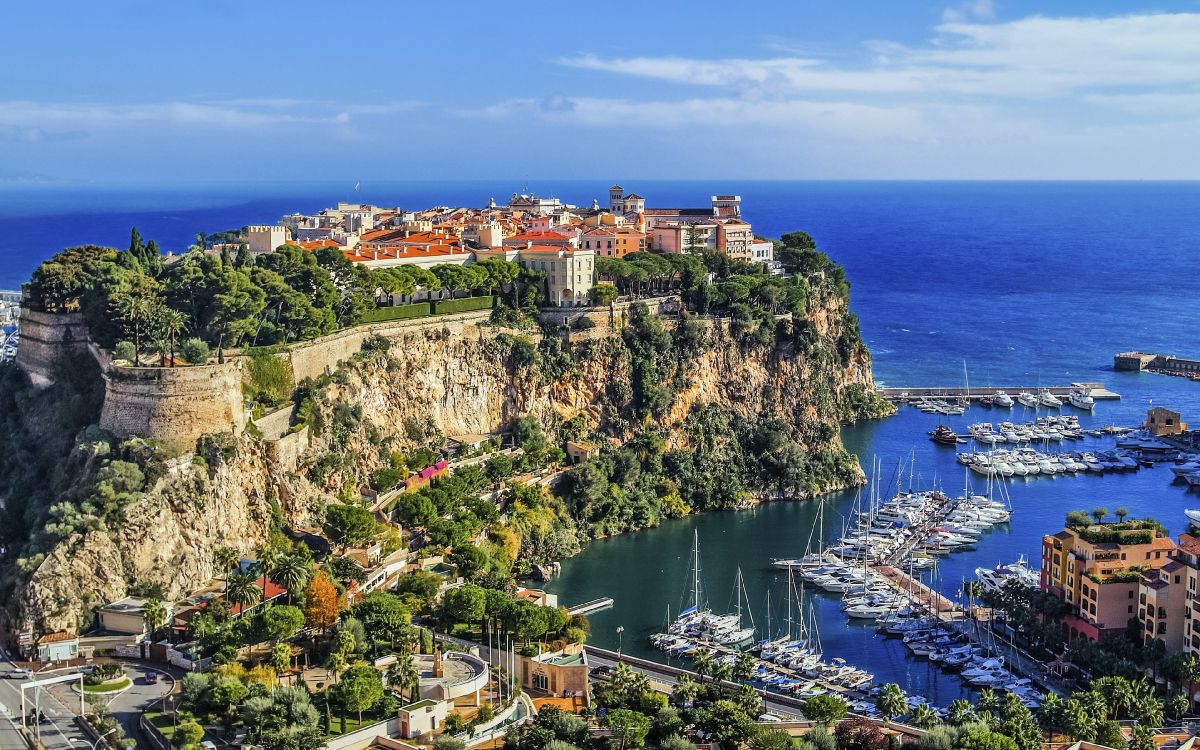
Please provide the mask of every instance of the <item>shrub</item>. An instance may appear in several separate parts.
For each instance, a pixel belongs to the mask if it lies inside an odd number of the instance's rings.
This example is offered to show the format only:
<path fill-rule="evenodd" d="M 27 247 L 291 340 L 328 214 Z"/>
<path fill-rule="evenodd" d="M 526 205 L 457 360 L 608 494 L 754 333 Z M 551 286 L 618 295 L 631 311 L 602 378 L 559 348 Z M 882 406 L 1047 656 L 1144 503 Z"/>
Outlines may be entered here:
<path fill-rule="evenodd" d="M 490 294 L 485 296 L 446 300 L 437 300 L 432 303 L 432 311 L 434 315 L 490 309 L 493 307 L 493 298 Z"/>
<path fill-rule="evenodd" d="M 290 360 L 282 356 L 278 356 L 271 350 L 259 350 L 251 352 L 246 370 L 247 376 L 247 384 L 252 391 L 252 395 L 260 402 L 273 405 L 281 403 L 289 397 L 294 388 L 293 373 Z"/>
<path fill-rule="evenodd" d="M 192 364 L 203 364 L 207 362 L 210 354 L 210 349 L 207 343 L 198 338 L 189 338 L 180 343 L 180 353 L 186 361 Z"/>
<path fill-rule="evenodd" d="M 425 317 L 431 314 L 431 305 L 425 302 L 389 307 L 381 307 L 368 310 L 362 314 L 362 322 L 367 323 L 384 322 L 398 320 L 404 320 Z"/>
<path fill-rule="evenodd" d="M 130 361 L 131 362 L 134 360 L 136 352 L 133 343 L 128 341 L 120 341 L 114 346 L 112 354 L 114 359 Z"/>

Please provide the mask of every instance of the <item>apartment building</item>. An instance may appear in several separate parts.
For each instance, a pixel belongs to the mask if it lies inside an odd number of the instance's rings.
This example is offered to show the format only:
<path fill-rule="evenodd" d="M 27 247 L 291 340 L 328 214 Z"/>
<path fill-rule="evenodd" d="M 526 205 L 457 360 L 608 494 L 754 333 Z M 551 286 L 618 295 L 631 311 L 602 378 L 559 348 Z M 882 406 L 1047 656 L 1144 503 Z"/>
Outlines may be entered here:
<path fill-rule="evenodd" d="M 586 250 L 591 250 L 599 257 L 610 257 L 621 258 L 630 253 L 646 250 L 646 234 L 627 227 L 602 227 L 584 232 L 580 242 L 581 247 Z"/>
<path fill-rule="evenodd" d="M 1081 636 L 1095 640 L 1126 629 L 1130 620 L 1144 618 L 1139 613 L 1143 572 L 1161 568 L 1171 562 L 1176 547 L 1156 523 L 1145 521 L 1126 521 L 1119 523 L 1102 523 L 1081 527 L 1070 527 L 1043 538 L 1040 588 L 1068 603 L 1073 612 L 1063 619 L 1064 637 L 1070 640 Z"/>

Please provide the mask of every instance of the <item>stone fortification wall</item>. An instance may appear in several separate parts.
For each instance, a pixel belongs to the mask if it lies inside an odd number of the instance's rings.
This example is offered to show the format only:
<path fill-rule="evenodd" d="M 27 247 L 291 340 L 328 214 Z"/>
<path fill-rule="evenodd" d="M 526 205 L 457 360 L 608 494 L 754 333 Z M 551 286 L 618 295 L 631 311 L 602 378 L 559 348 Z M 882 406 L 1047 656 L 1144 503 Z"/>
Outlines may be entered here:
<path fill-rule="evenodd" d="M 448 329 L 453 333 L 460 333 L 466 328 L 487 321 L 491 314 L 490 309 L 409 320 L 394 321 L 358 326 L 310 341 L 293 344 L 288 348 L 294 376 L 297 381 L 307 377 L 316 377 L 333 371 L 340 362 L 361 350 L 363 342 L 374 336 L 390 339 L 397 339 L 405 335 L 426 330 Z"/>
<path fill-rule="evenodd" d="M 651 312 L 661 315 L 677 314 L 682 307 L 679 297 L 673 295 L 636 300 L 616 302 L 609 306 L 547 308 L 543 308 L 539 313 L 539 317 L 543 322 L 569 326 L 580 319 L 586 318 L 591 320 L 598 326 L 608 326 L 623 327 L 630 308 L 639 302 L 646 304 Z"/>
<path fill-rule="evenodd" d="M 156 439 L 189 450 L 200 436 L 211 433 L 239 431 L 245 426 L 246 416 L 241 394 L 240 362 L 233 360 L 221 364 L 173 368 L 155 367 L 111 367 L 105 374 L 105 397 L 99 425 L 120 437 L 138 436 Z"/>
<path fill-rule="evenodd" d="M 20 338 L 16 362 L 27 373 L 34 384 L 40 387 L 47 387 L 53 382 L 55 369 L 61 364 L 69 364 L 73 358 L 88 356 L 88 331 L 81 313 L 47 313 L 23 307 L 19 316 Z"/>

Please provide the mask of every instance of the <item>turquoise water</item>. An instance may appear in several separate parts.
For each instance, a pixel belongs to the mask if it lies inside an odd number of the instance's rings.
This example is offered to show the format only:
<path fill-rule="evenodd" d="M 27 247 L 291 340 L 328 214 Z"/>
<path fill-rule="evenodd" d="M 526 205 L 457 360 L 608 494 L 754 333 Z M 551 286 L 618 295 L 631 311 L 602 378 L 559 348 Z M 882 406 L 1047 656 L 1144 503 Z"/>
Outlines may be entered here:
<path fill-rule="evenodd" d="M 892 385 L 958 385 L 966 362 L 973 385 L 1056 385 L 1083 380 L 1104 382 L 1125 398 L 1098 404 L 1094 424 L 1136 424 L 1151 403 L 1172 406 L 1200 425 L 1200 384 L 1162 376 L 1112 372 L 1110 359 L 1116 350 L 1137 349 L 1200 356 L 1200 261 L 1200 183 L 974 183 L 624 182 L 656 205 L 703 205 L 712 193 L 738 192 L 756 233 L 772 236 L 801 227 L 812 234 L 822 248 L 846 266 L 865 340 L 875 356 L 876 379 Z M 113 191 L 94 189 L 1 192 L 0 287 L 11 288 L 25 279 L 39 261 L 64 246 L 87 243 L 126 245 L 131 224 L 169 249 L 183 249 L 196 233 L 274 221 L 292 211 L 314 211 L 347 198 L 417 209 L 433 204 L 480 205 L 524 187 L 515 183 L 365 183 L 357 197 L 350 183 L 208 186 L 169 190 Z M 657 529 L 593 543 L 580 555 L 564 563 L 562 576 L 550 586 L 568 605 L 604 595 L 615 597 L 615 607 L 592 616 L 594 643 L 657 658 L 644 637 L 662 627 L 667 606 L 677 610 L 684 594 L 693 529 L 700 533 L 709 602 L 724 607 L 740 564 L 757 619 L 764 619 L 767 590 L 778 604 L 784 595 L 781 577 L 768 567 L 772 558 L 800 555 L 816 517 L 816 503 L 773 503 L 748 512 L 714 514 L 670 522 Z M 949 557 L 936 584 L 949 594 L 978 567 L 1025 556 L 1037 561 L 1042 533 L 1057 530 L 1068 509 L 1127 506 L 1135 514 L 1154 514 L 1175 533 L 1183 529 L 1182 508 L 1200 505 L 1200 496 L 1174 484 L 1166 468 L 1132 474 L 1028 479 L 1011 485 L 1014 521 L 984 537 L 976 551 Z M 835 600 L 813 595 L 825 650 L 943 704 L 962 694 L 959 681 L 910 658 L 899 642 L 878 640 L 871 628 L 847 624 Z M 951 450 L 937 447 L 926 438 L 938 418 L 908 409 L 885 421 L 847 428 L 843 439 L 868 467 L 877 458 L 888 482 L 897 463 L 914 460 L 920 485 L 960 489 L 964 478 Z M 529 189 L 583 205 L 605 197 L 610 180 L 530 184 Z M 837 535 L 854 493 L 827 497 L 826 538 Z M 977 408 L 950 424 L 997 420 L 998 414 Z"/>

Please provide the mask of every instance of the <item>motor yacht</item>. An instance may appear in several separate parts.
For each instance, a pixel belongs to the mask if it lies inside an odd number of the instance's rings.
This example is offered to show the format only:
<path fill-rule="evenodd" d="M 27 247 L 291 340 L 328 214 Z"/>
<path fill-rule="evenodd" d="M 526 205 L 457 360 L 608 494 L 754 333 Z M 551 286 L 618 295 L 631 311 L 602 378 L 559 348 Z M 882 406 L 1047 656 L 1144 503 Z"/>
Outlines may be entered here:
<path fill-rule="evenodd" d="M 1036 408 L 1038 405 L 1038 397 L 1028 392 L 1020 392 L 1017 397 L 1017 401 L 1022 405 L 1029 408 Z"/>
<path fill-rule="evenodd" d="M 1062 401 L 1052 394 L 1047 389 L 1043 389 L 1038 396 L 1038 403 L 1042 406 L 1053 408 L 1060 408 L 1062 405 Z"/>
<path fill-rule="evenodd" d="M 1095 407 L 1095 402 L 1092 396 L 1086 390 L 1080 389 L 1072 390 L 1068 396 L 1068 402 L 1074 407 L 1083 410 L 1090 411 Z"/>

